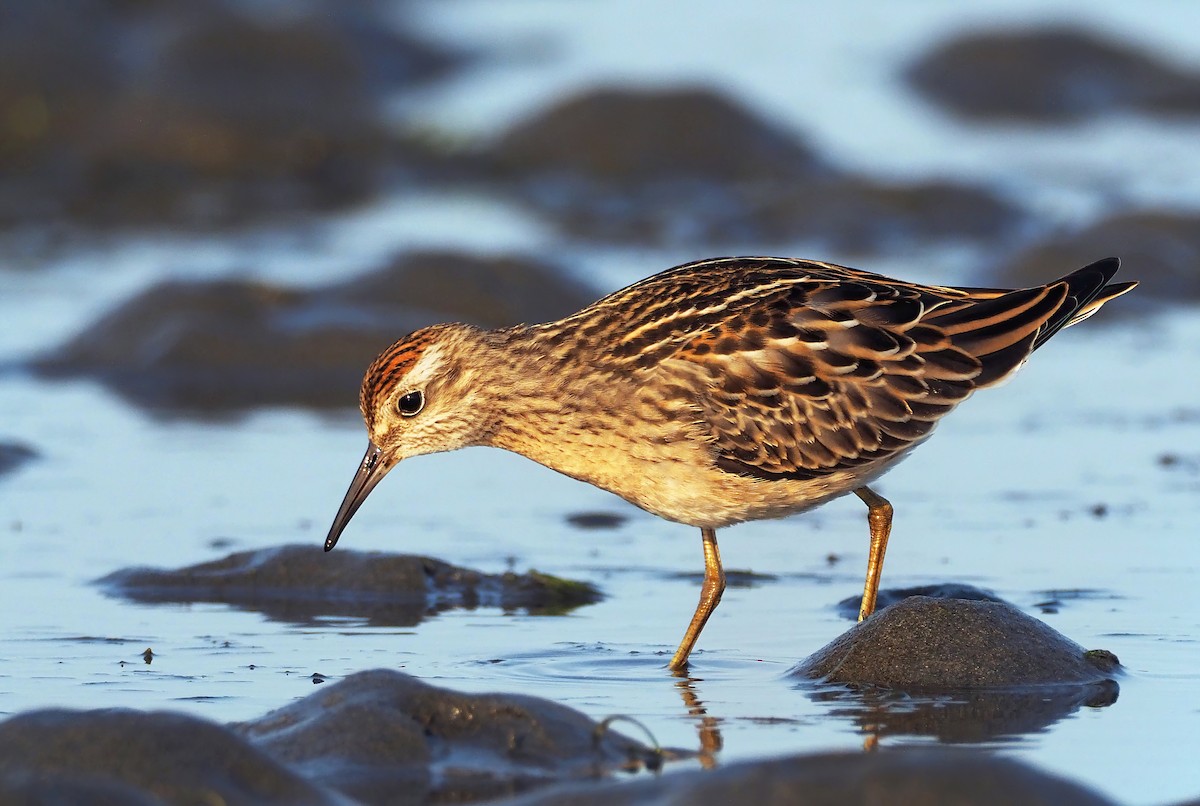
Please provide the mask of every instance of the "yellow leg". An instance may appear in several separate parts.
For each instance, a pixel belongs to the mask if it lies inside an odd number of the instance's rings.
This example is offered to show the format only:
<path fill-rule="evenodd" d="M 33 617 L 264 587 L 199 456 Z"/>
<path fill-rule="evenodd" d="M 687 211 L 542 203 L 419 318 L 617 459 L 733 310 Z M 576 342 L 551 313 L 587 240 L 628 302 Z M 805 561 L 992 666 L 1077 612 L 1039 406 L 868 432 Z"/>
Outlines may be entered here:
<path fill-rule="evenodd" d="M 688 658 L 706 622 L 719 603 L 726 586 L 725 574 L 721 562 L 714 529 L 701 528 L 705 563 L 705 574 L 698 606 L 679 646 L 667 667 L 678 673 L 686 668 Z"/>
<path fill-rule="evenodd" d="M 858 621 L 862 622 L 874 612 L 884 559 L 892 523 L 893 509 L 891 503 L 865 486 L 854 491 L 868 507 L 868 521 L 870 529 L 870 546 L 867 571 Z"/>

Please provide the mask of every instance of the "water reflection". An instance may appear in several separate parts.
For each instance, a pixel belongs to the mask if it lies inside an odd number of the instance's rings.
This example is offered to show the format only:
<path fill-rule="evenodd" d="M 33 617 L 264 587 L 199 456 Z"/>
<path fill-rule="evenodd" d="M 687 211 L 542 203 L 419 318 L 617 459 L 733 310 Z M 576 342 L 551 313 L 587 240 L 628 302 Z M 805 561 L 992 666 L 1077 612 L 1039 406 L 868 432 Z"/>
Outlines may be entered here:
<path fill-rule="evenodd" d="M 1120 688 L 1115 681 L 1106 680 L 1083 685 L 1061 686 L 1035 686 L 1010 690 L 972 690 L 924 694 L 877 688 L 856 688 L 805 683 L 797 687 L 807 691 L 812 700 L 827 707 L 830 716 L 850 720 L 866 737 L 869 750 L 883 738 L 900 736 L 933 738 L 940 742 L 957 744 L 1006 741 L 1043 731 L 1084 707 L 1105 707 L 1116 702 Z"/>
<path fill-rule="evenodd" d="M 695 720 L 699 739 L 698 758 L 702 767 L 706 769 L 711 769 L 717 766 L 716 754 L 723 748 L 723 741 L 719 726 L 722 720 L 709 714 L 707 709 L 697 692 L 696 684 L 703 682 L 701 678 L 693 678 L 681 672 L 675 685 L 681 696 L 688 713 Z"/>

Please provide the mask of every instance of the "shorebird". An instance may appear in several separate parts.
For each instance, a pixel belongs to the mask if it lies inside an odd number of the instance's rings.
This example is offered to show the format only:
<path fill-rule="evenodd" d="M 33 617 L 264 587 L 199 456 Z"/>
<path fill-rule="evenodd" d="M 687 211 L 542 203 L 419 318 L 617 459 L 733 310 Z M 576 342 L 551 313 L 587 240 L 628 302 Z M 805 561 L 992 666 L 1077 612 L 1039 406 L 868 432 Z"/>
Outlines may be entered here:
<path fill-rule="evenodd" d="M 869 555 L 859 620 L 873 613 L 893 514 L 892 505 L 868 486 L 930 435 L 938 420 L 978 389 L 1004 382 L 1056 331 L 1083 320 L 1137 283 L 1110 283 L 1120 260 L 1107 258 L 1042 286 L 1016 290 L 922 285 L 827 263 L 776 257 L 723 257 L 684 264 L 636 283 L 558 321 L 489 331 L 458 323 L 426 327 L 394 343 L 369 365 L 359 398 L 369 437 L 369 446 L 324 542 L 328 552 L 369 493 L 398 462 L 413 456 L 479 445 L 504 448 L 614 493 L 659 517 L 700 528 L 705 566 L 700 601 L 668 668 L 680 672 L 726 586 L 715 530 L 734 524 L 802 512 L 852 491 L 868 506 Z"/>

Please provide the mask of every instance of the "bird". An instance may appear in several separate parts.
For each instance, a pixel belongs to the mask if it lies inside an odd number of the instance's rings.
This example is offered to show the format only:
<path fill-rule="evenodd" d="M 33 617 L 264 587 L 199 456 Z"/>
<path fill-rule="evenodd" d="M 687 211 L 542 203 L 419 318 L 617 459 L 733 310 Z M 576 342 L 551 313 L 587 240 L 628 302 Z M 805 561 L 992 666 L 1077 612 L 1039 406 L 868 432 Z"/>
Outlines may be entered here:
<path fill-rule="evenodd" d="M 329 552 L 372 489 L 401 461 L 420 455 L 480 445 L 506 449 L 613 493 L 656 516 L 700 529 L 705 569 L 699 602 L 667 669 L 683 674 L 699 635 L 726 587 L 715 531 L 735 524 L 803 512 L 853 491 L 867 506 L 869 550 L 859 621 L 873 614 L 893 516 L 892 504 L 868 486 L 929 437 L 939 420 L 977 390 L 1005 382 L 1054 334 L 1091 316 L 1104 304 L 1136 287 L 1136 282 L 1109 283 L 1121 264 L 1118 258 L 1102 259 L 1045 285 L 1016 289 L 924 285 L 838 265 L 793 257 L 716 257 L 680 265 L 635 283 L 557 321 L 488 330 L 457 322 L 424 327 L 393 343 L 369 365 L 358 399 L 370 442 L 323 544 Z"/>

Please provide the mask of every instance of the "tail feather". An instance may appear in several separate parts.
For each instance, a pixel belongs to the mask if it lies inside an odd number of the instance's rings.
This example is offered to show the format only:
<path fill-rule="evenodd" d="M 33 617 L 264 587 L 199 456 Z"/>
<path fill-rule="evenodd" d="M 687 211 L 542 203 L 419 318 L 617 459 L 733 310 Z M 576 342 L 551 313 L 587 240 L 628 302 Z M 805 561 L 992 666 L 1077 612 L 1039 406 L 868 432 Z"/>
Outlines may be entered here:
<path fill-rule="evenodd" d="M 1136 282 L 1126 282 L 1109 285 L 1108 283 L 1120 267 L 1120 258 L 1110 257 L 1093 263 L 1072 273 L 1049 285 L 1053 286 L 1066 285 L 1066 296 L 1058 311 L 1040 329 L 1033 345 L 1034 350 L 1060 330 L 1080 322 L 1094 314 L 1104 304 L 1136 287 Z"/>
<path fill-rule="evenodd" d="M 1005 381 L 1024 364 L 1032 352 L 1060 330 L 1088 318 L 1105 303 L 1136 287 L 1136 282 L 1108 284 L 1120 266 L 1119 258 L 1107 258 L 1084 267 L 1056 281 L 1037 287 L 1008 291 L 990 290 L 971 290 L 969 300 L 961 300 L 933 313 L 927 320 L 950 337 L 955 346 L 975 356 L 983 366 L 974 381 L 976 387 L 992 386 Z"/>

